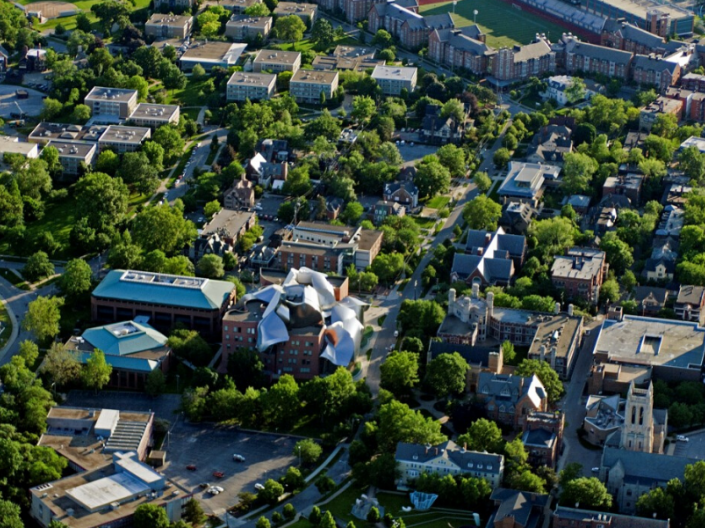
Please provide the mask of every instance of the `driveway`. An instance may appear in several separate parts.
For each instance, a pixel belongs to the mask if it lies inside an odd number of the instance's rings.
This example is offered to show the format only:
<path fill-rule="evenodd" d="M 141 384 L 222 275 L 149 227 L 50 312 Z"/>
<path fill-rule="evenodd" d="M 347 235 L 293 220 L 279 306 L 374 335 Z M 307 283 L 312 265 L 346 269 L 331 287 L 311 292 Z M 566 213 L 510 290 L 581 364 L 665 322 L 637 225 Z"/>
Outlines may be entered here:
<path fill-rule="evenodd" d="M 199 424 L 190 424 L 179 422 L 171 431 L 163 447 L 167 452 L 167 465 L 162 471 L 167 477 L 188 489 L 195 489 L 195 494 L 206 512 L 219 515 L 238 502 L 237 495 L 242 491 L 256 492 L 255 483 L 264 483 L 268 478 L 277 479 L 285 474 L 289 466 L 294 465 L 298 462 L 292 453 L 297 439 L 285 436 L 241 431 L 237 428 L 222 428 Z M 225 491 L 215 497 L 198 487 L 202 482 L 223 487 Z M 241 454 L 246 462 L 240 463 L 233 461 L 233 454 Z M 219 479 L 213 476 L 213 471 L 221 471 L 226 475 Z M 197 470 L 191 471 L 185 468 L 193 463 Z"/>

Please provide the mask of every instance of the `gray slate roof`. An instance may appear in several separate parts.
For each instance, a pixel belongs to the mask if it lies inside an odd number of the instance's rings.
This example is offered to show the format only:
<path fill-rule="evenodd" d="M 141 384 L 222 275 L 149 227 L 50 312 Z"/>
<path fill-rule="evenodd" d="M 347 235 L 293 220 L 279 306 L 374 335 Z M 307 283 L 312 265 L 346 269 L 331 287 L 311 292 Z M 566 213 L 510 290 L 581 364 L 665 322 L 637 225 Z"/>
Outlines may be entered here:
<path fill-rule="evenodd" d="M 548 495 L 544 495 L 501 488 L 495 489 L 489 499 L 500 503 L 498 508 L 493 517 L 494 523 L 509 517 L 513 518 L 516 525 L 522 526 L 528 528 L 532 528 L 536 526 L 541 516 L 541 511 L 546 505 L 548 501 Z"/>
<path fill-rule="evenodd" d="M 683 479 L 686 465 L 697 463 L 697 459 L 690 458 L 638 452 L 606 447 L 603 452 L 601 467 L 608 470 L 620 462 L 624 469 L 625 481 L 632 482 L 638 482 L 644 485 L 658 485 L 665 484 L 673 478 Z"/>
<path fill-rule="evenodd" d="M 567 46 L 567 52 L 588 57 L 603 61 L 613 62 L 616 64 L 629 64 L 632 58 L 632 53 L 627 51 L 620 50 L 578 41 L 573 39 Z"/>
<path fill-rule="evenodd" d="M 498 474 L 502 468 L 504 456 L 500 455 L 466 450 L 449 440 L 436 446 L 426 446 L 422 444 L 398 443 L 395 456 L 395 460 L 419 463 L 427 463 L 440 457 L 446 458 L 461 468 L 466 469 L 472 468 L 473 471 L 484 471 L 485 473 Z"/>
<path fill-rule="evenodd" d="M 640 55 L 636 54 L 633 59 L 632 64 L 633 69 L 638 69 L 660 71 L 669 71 L 672 75 L 679 66 L 677 63 L 663 60 L 644 55 Z"/>

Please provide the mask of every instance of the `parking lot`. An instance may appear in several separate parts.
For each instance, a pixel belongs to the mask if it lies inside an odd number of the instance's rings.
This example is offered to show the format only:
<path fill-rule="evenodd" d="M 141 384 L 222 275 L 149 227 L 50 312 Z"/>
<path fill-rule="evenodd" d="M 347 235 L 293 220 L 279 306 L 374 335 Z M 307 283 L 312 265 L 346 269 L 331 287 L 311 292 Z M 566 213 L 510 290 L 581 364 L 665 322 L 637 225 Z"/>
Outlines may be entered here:
<path fill-rule="evenodd" d="M 39 115 L 42 109 L 43 105 L 42 93 L 32 89 L 26 89 L 29 94 L 29 99 L 18 99 L 15 92 L 19 89 L 25 89 L 20 86 L 8 85 L 0 85 L 0 117 L 4 119 L 12 119 L 13 114 L 18 114 L 23 113 L 29 116 L 35 116 Z"/>
<path fill-rule="evenodd" d="M 686 433 L 684 436 L 688 437 L 688 442 L 675 441 L 675 449 L 673 454 L 676 456 L 680 456 L 702 460 L 705 460 L 705 431 L 699 431 L 694 433 Z"/>
<path fill-rule="evenodd" d="M 255 483 L 263 483 L 270 478 L 277 479 L 285 473 L 289 466 L 297 462 L 292 454 L 296 439 L 283 436 L 239 431 L 237 428 L 220 428 L 179 422 L 173 429 L 164 445 L 167 455 L 167 464 L 163 470 L 165 475 L 188 489 L 195 489 L 195 495 L 201 501 L 205 512 L 218 514 L 237 503 L 237 494 L 242 491 L 255 492 Z M 224 493 L 214 496 L 198 486 L 203 483 L 224 487 Z M 241 454 L 246 462 L 240 463 L 233 461 L 233 454 Z M 224 478 L 217 478 L 212 475 L 216 470 L 224 473 Z M 194 464 L 196 470 L 188 470 L 187 466 Z"/>

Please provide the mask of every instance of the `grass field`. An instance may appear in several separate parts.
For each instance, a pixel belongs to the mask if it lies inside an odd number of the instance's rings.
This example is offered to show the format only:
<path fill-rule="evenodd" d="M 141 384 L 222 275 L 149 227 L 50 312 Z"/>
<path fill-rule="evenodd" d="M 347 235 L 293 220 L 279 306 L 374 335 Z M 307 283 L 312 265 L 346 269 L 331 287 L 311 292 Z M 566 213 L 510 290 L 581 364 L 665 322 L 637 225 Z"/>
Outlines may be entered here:
<path fill-rule="evenodd" d="M 68 30 L 72 30 L 76 28 L 76 15 L 73 16 L 50 19 L 46 23 L 35 26 L 37 30 L 53 29 L 60 25 Z M 90 10 L 91 6 L 99 2 L 101 0 L 79 0 L 70 2 L 76 6 L 82 11 L 86 13 L 92 24 L 92 30 L 99 30 L 98 19 Z M 151 0 L 136 0 L 133 10 L 134 11 L 146 8 L 149 4 Z M 28 5 L 38 0 L 17 0 L 20 5 Z"/>
<path fill-rule="evenodd" d="M 439 210 L 445 207 L 449 202 L 450 198 L 446 196 L 437 196 L 427 202 L 426 206 L 430 208 Z"/>
<path fill-rule="evenodd" d="M 564 30 L 561 26 L 551 23 L 525 11 L 521 11 L 501 1 L 495 0 L 462 0 L 457 3 L 453 17 L 456 27 L 465 27 L 473 24 L 473 11 L 478 9 L 477 23 L 487 36 L 487 44 L 494 48 L 510 47 L 516 44 L 527 44 L 534 38 L 536 33 L 546 33 L 549 38 L 557 39 Z M 448 2 L 420 6 L 420 11 L 422 15 L 441 14 L 453 11 L 453 2 Z"/>

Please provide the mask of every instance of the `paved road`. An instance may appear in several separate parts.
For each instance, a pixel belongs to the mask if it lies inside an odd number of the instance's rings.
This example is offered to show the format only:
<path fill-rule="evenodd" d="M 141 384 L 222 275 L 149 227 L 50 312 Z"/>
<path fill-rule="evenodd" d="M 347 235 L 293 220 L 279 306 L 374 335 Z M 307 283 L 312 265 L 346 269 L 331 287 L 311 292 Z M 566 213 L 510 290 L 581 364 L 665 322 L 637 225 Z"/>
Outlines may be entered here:
<path fill-rule="evenodd" d="M 591 450 L 586 448 L 579 442 L 577 432 L 581 426 L 585 416 L 585 406 L 586 400 L 583 396 L 584 387 L 590 374 L 592 363 L 592 351 L 597 334 L 596 328 L 602 323 L 601 318 L 597 318 L 592 322 L 586 325 L 591 331 L 589 336 L 585 336 L 577 357 L 575 363 L 571 380 L 567 385 L 566 395 L 560 403 L 563 407 L 566 418 L 564 434 L 564 452 L 558 463 L 558 470 L 562 469 L 566 464 L 576 462 L 582 464 L 584 476 L 594 476 L 591 472 L 591 467 L 600 466 L 601 450 Z"/>

